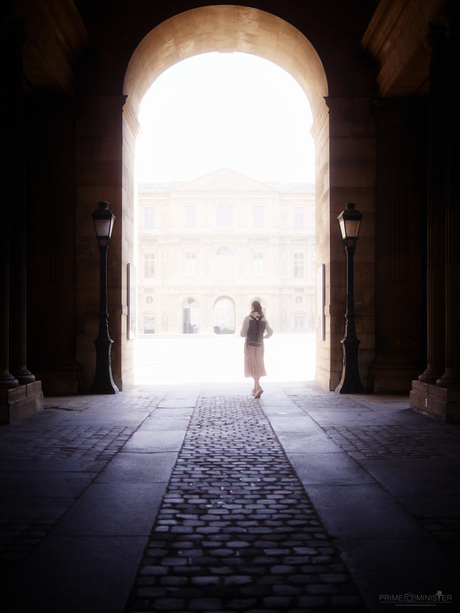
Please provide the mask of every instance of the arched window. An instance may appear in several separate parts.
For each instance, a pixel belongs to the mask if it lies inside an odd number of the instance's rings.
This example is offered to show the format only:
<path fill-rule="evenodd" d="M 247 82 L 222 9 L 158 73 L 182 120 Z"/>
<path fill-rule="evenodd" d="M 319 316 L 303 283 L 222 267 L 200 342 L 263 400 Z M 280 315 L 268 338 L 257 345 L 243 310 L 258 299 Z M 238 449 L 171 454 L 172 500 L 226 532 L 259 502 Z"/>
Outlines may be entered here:
<path fill-rule="evenodd" d="M 223 202 L 218 205 L 217 210 L 217 217 L 216 222 L 217 228 L 222 228 L 231 229 L 233 226 L 233 213 L 232 208 L 230 204 L 225 202 Z"/>
<path fill-rule="evenodd" d="M 235 309 L 233 301 L 227 298 L 221 298 L 214 304 L 214 332 L 218 334 L 227 334 L 235 332 Z"/>
<path fill-rule="evenodd" d="M 220 247 L 216 253 L 215 262 L 216 280 L 220 281 L 232 279 L 233 275 L 233 252 L 229 248 L 225 247 Z"/>

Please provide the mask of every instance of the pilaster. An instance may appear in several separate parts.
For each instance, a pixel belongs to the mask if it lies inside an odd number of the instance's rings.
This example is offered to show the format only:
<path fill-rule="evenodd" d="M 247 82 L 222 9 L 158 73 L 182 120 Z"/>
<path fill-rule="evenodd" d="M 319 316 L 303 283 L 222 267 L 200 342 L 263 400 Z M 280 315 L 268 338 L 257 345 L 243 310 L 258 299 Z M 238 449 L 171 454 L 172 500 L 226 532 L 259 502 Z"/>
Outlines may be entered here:
<path fill-rule="evenodd" d="M 423 216 L 423 199 L 416 187 L 417 180 L 414 174 L 414 152 L 426 144 L 417 142 L 416 137 L 424 120 L 423 109 L 418 102 L 399 100 L 380 100 L 375 107 L 378 137 L 377 173 L 376 240 L 376 356 L 370 367 L 369 384 L 373 392 L 403 392 L 411 390 L 411 382 L 420 372 L 419 364 L 422 342 L 422 313 L 421 308 L 423 292 L 422 281 L 422 253 L 417 246 L 424 232 L 420 220 Z"/>
<path fill-rule="evenodd" d="M 98 201 L 108 201 L 116 218 L 109 251 L 107 285 L 110 338 L 114 341 L 111 354 L 113 379 L 119 389 L 123 389 L 123 350 L 127 340 L 126 330 L 127 304 L 127 264 L 135 261 L 129 257 L 131 246 L 125 239 L 130 232 L 132 211 L 127 206 L 125 216 L 123 204 L 123 110 L 126 100 L 124 95 L 86 95 L 78 97 L 78 115 L 76 125 L 76 238 L 77 250 L 76 281 L 77 293 L 76 298 L 77 360 L 82 366 L 84 388 L 88 388 L 94 378 L 96 357 L 94 343 L 98 330 L 99 277 L 98 272 L 99 255 L 91 215 Z M 129 371 L 129 365 L 125 364 L 125 371 Z"/>
<path fill-rule="evenodd" d="M 33 154 L 28 167 L 31 182 L 36 188 L 37 197 L 31 200 L 28 217 L 31 248 L 28 264 L 29 270 L 29 299 L 34 306 L 29 319 L 31 355 L 34 370 L 41 379 L 46 394 L 78 394 L 82 389 L 82 379 L 81 368 L 76 361 L 76 305 L 75 186 L 74 137 L 77 108 L 73 100 L 51 96 L 31 96 L 29 102 L 29 145 Z"/>
<path fill-rule="evenodd" d="M 323 222 L 324 230 L 317 224 L 316 231 L 323 243 L 319 245 L 320 252 L 315 264 L 326 264 L 325 312 L 326 320 L 326 340 L 317 343 L 317 365 L 316 380 L 324 387 L 324 378 L 319 376 L 322 365 L 327 364 L 329 369 L 329 389 L 334 390 L 340 382 L 343 363 L 343 351 L 341 343 L 344 334 L 346 303 L 346 255 L 342 243 L 337 217 L 348 202 L 355 202 L 363 217 L 355 254 L 355 300 L 356 332 L 360 342 L 358 358 L 361 381 L 366 381 L 368 377 L 368 365 L 374 357 L 375 345 L 375 290 L 374 277 L 375 255 L 375 202 L 376 142 L 375 123 L 372 113 L 373 99 L 366 97 L 329 96 L 325 99 L 329 110 L 329 176 L 330 186 L 329 199 L 325 198 L 316 206 Z"/>

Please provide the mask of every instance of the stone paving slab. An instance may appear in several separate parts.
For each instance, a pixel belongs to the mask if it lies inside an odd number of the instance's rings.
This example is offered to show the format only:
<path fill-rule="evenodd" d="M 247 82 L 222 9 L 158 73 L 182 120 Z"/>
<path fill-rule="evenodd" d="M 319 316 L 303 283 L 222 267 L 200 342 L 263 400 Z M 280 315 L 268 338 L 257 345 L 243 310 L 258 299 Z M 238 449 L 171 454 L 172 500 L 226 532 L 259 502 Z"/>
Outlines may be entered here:
<path fill-rule="evenodd" d="M 169 479 L 172 469 L 176 462 L 178 453 L 174 452 L 152 453 L 131 453 L 125 452 L 120 454 L 110 462 L 103 472 L 98 475 L 95 480 L 96 483 L 156 483 L 160 482 L 167 483 Z"/>
<path fill-rule="evenodd" d="M 185 430 L 181 431 L 173 430 L 159 430 L 149 427 L 149 429 L 140 429 L 134 433 L 124 446 L 124 451 L 134 453 L 138 452 L 147 453 L 170 452 L 177 451 L 181 448 L 185 433 Z"/>
<path fill-rule="evenodd" d="M 378 595 L 388 589 L 424 593 L 450 590 L 460 600 L 457 576 L 460 571 L 460 512 L 458 489 L 459 476 L 460 430 L 457 426 L 436 421 L 409 409 L 408 397 L 350 396 L 333 395 L 325 400 L 317 399 L 317 394 L 284 388 L 291 400 L 317 423 L 325 434 L 353 461 L 373 479 L 374 484 L 336 486 L 325 477 L 321 485 L 308 485 L 308 478 L 304 481 L 307 491 L 330 533 L 337 538 L 337 543 L 371 610 L 379 611 Z"/>
<path fill-rule="evenodd" d="M 132 536 L 149 535 L 159 507 L 166 488 L 166 483 L 93 483 L 51 532 L 51 537 L 62 536 L 75 536 L 79 535 L 90 536 L 96 535 L 103 536 Z"/>
<path fill-rule="evenodd" d="M 7 589 L 3 586 L 0 595 L 0 610 L 10 613 L 116 613 L 121 612 L 134 579 L 139 557 L 147 542 L 147 536 L 71 536 L 53 537 L 48 535 L 23 563 L 18 574 L 8 577 Z"/>

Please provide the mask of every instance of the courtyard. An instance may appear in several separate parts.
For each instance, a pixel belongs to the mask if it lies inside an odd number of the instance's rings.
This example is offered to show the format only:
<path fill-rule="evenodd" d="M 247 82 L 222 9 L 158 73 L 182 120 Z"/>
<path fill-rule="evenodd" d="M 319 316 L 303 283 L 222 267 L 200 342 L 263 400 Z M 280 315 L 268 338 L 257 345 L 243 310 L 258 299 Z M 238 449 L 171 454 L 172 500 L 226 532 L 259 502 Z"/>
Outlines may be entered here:
<path fill-rule="evenodd" d="M 244 339 L 239 336 L 239 327 L 236 334 L 206 336 L 194 335 L 160 336 L 135 340 L 135 384 L 182 383 L 221 382 L 225 383 L 245 381 L 243 370 L 243 359 Z M 262 381 L 269 382 L 310 381 L 314 379 L 315 357 L 315 334 L 276 334 L 276 329 L 273 335 L 265 344 L 265 362 L 267 375 Z"/>

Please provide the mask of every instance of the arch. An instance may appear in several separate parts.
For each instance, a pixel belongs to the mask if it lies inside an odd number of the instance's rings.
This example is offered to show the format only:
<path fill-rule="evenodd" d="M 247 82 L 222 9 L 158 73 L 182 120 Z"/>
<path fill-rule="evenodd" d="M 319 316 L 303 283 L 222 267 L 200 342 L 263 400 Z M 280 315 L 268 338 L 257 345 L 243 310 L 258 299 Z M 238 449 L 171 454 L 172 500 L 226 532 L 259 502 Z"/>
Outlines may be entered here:
<path fill-rule="evenodd" d="M 239 52 L 252 54 L 272 62 L 288 72 L 301 86 L 310 104 L 313 116 L 312 134 L 315 140 L 317 185 L 316 192 L 317 241 L 321 236 L 321 243 L 317 245 L 317 264 L 325 263 L 327 267 L 327 280 L 332 276 L 330 249 L 331 232 L 324 220 L 332 214 L 331 219 L 338 214 L 340 205 L 331 204 L 329 115 L 325 101 L 329 93 L 326 73 L 320 57 L 313 46 L 301 31 L 276 15 L 250 7 L 230 5 L 217 5 L 197 8 L 175 15 L 158 25 L 145 36 L 136 47 L 128 63 L 123 85 L 123 92 L 127 99 L 123 109 L 123 176 L 132 180 L 134 161 L 134 143 L 139 126 L 137 117 L 144 95 L 159 75 L 179 61 L 207 52 Z M 331 368 L 335 370 L 333 377 L 339 380 L 343 359 L 332 360 L 330 350 L 332 340 L 330 320 L 326 326 L 327 341 L 322 346 L 323 354 L 328 355 L 317 372 L 320 384 L 330 388 Z M 134 207 L 134 185 L 123 184 L 123 215 L 129 215 L 130 203 Z M 223 282 L 225 274 L 233 274 L 231 265 L 224 266 L 223 258 L 215 257 L 214 267 L 219 262 L 220 279 L 216 274 L 216 282 Z M 343 330 L 335 332 L 334 341 L 342 338 Z M 130 253 L 124 255 L 124 261 L 129 262 Z M 338 323 L 342 329 L 342 320 Z"/>
<path fill-rule="evenodd" d="M 131 211 L 134 207 L 134 156 L 136 135 L 139 128 L 137 116 L 143 97 L 156 78 L 175 63 L 202 53 L 213 52 L 239 52 L 253 54 L 275 63 L 296 79 L 308 98 L 313 116 L 312 134 L 315 141 L 316 157 L 316 266 L 325 264 L 325 302 L 329 307 L 325 323 L 325 338 L 317 341 L 316 381 L 326 389 L 334 389 L 340 380 L 342 365 L 343 314 L 345 310 L 345 293 L 343 286 L 345 264 L 336 219 L 346 201 L 360 201 L 361 211 L 373 211 L 374 199 L 375 170 L 372 163 L 374 152 L 374 120 L 370 111 L 370 98 L 366 95 L 349 96 L 349 90 L 334 81 L 334 95 L 330 97 L 328 82 L 323 64 L 314 47 L 300 30 L 279 17 L 258 9 L 241 6 L 220 5 L 196 8 L 176 15 L 158 25 L 139 42 L 128 63 L 123 84 L 122 193 L 122 222 L 131 228 L 133 223 Z M 134 251 L 133 241 L 124 236 L 121 262 L 122 266 L 131 261 Z M 129 371 L 129 350 L 126 350 L 127 360 L 120 354 L 119 371 Z M 373 334 L 371 329 L 366 348 L 371 355 Z M 370 240 L 374 235 L 374 228 L 371 221 L 368 232 Z M 369 152 L 365 165 L 362 161 L 363 151 Z M 373 290 L 368 283 L 369 295 L 372 301 Z M 359 173 L 354 172 L 359 159 Z M 364 343 L 360 349 L 363 356 Z"/>
<path fill-rule="evenodd" d="M 193 56 L 212 51 L 249 53 L 271 61 L 287 71 L 296 79 L 304 91 L 310 103 L 314 117 L 324 106 L 324 99 L 328 94 L 327 80 L 323 65 L 315 49 L 304 35 L 292 25 L 273 14 L 250 7 L 217 5 L 198 8 L 181 13 L 165 21 L 152 30 L 138 45 L 129 62 L 124 81 L 124 94 L 128 96 L 133 110 L 137 114 L 144 96 L 151 85 L 160 74 L 178 62 Z"/>
<path fill-rule="evenodd" d="M 235 316 L 236 314 L 235 301 L 228 296 L 220 296 L 214 301 L 213 310 L 214 332 L 220 334 L 235 333 Z"/>

